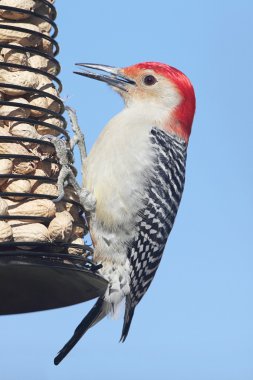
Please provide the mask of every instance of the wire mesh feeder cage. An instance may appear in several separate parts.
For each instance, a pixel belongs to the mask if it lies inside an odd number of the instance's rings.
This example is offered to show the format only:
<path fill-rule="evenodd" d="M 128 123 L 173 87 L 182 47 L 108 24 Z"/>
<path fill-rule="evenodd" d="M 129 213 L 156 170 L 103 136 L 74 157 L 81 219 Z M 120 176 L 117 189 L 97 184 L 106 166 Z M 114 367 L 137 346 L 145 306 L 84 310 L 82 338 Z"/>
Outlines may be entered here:
<path fill-rule="evenodd" d="M 57 27 L 55 23 L 56 11 L 52 1 L 42 0 L 19 1 L 19 7 L 11 7 L 13 0 L 1 1 L 0 10 L 0 230 L 0 314 L 10 314 L 42 310 L 70 305 L 91 299 L 105 293 L 106 281 L 97 273 L 99 266 L 94 264 L 90 256 L 92 249 L 83 243 L 83 236 L 87 231 L 83 209 L 74 186 L 67 186 L 59 198 L 59 176 L 64 164 L 75 174 L 65 119 L 62 115 L 65 109 L 59 95 L 62 88 L 61 83 L 57 76 L 61 68 L 55 57 L 60 49 L 55 39 L 57 35 Z M 63 145 L 67 150 L 68 162 L 63 163 L 57 154 L 56 142 L 63 141 Z"/>

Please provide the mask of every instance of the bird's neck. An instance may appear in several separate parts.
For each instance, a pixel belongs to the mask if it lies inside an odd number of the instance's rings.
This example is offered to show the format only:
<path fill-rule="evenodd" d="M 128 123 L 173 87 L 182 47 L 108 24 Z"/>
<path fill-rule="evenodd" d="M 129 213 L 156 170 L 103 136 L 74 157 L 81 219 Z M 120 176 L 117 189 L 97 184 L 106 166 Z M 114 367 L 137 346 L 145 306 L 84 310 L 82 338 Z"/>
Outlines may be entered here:
<path fill-rule="evenodd" d="M 188 137 L 185 131 L 184 125 L 176 118 L 177 112 L 177 108 L 171 108 L 169 109 L 155 103 L 140 101 L 142 102 L 135 102 L 130 104 L 126 104 L 126 106 L 119 115 L 121 119 L 125 120 L 125 122 L 137 125 L 151 127 L 156 127 L 165 131 L 170 134 L 176 135 L 180 138 L 187 142 L 188 142 Z"/>
<path fill-rule="evenodd" d="M 135 102 L 130 104 L 126 104 L 126 106 L 122 112 L 122 116 L 130 120 L 133 120 L 135 124 L 138 120 L 141 124 L 145 124 L 150 127 L 155 126 L 161 128 L 165 124 L 168 117 L 168 112 L 165 108 L 153 103 L 141 101 L 142 102 Z"/>

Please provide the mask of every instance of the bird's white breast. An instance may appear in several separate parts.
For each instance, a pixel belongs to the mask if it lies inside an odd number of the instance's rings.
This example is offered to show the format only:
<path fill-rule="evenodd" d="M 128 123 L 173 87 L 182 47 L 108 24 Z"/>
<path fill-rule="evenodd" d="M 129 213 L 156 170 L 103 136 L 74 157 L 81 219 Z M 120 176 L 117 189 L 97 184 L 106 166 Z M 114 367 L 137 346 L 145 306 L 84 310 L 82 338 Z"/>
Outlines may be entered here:
<path fill-rule="evenodd" d="M 138 114 L 128 109 L 124 109 L 121 113 L 115 116 L 108 124 L 102 132 L 92 149 L 86 161 L 85 178 L 85 187 L 94 194 L 97 201 L 96 214 L 96 219 L 112 230 L 118 229 L 119 225 L 126 227 L 133 223 L 133 213 L 135 213 L 142 207 L 141 200 L 142 202 L 143 191 L 147 178 L 152 170 L 154 161 L 152 148 L 150 143 L 149 136 L 152 125 L 142 117 L 138 118 Z"/>

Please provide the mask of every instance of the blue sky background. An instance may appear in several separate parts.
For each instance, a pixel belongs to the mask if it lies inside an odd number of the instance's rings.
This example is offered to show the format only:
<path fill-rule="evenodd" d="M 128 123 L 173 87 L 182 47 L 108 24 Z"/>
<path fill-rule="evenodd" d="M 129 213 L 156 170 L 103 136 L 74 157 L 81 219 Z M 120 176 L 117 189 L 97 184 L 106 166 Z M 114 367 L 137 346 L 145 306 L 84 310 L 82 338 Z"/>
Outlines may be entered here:
<path fill-rule="evenodd" d="M 86 135 L 87 147 L 90 148 L 104 125 L 122 106 L 121 99 L 104 84 L 73 75 L 74 62 L 93 62 L 124 66 L 143 61 L 160 61 L 176 66 L 189 76 L 196 90 L 197 110 L 188 152 L 187 177 L 184 195 L 174 229 L 170 237 L 161 265 L 150 289 L 136 310 L 129 336 L 124 344 L 118 343 L 123 320 L 113 321 L 108 318 L 92 329 L 58 368 L 53 365 L 53 357 L 71 335 L 73 331 L 93 302 L 56 310 L 16 316 L 1 317 L 0 331 L 1 379 L 10 380 L 23 378 L 27 380 L 112 379 L 232 380 L 253 380 L 253 314 L 252 295 L 253 291 L 252 200 L 253 171 L 252 167 L 253 137 L 252 126 L 253 50 L 253 1 L 164 1 L 92 2 L 76 1 L 57 1 L 59 34 L 58 38 L 61 48 L 59 57 L 62 67 L 63 97 L 68 99 L 68 104 L 77 109 L 80 123 Z"/>

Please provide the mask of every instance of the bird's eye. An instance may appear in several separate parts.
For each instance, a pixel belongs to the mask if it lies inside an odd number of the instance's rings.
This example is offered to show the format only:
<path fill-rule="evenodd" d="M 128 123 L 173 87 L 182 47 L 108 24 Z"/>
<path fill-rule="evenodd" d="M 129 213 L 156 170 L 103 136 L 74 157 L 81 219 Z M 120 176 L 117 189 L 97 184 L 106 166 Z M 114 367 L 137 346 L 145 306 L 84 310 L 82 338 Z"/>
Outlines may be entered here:
<path fill-rule="evenodd" d="M 149 86 L 153 85 L 157 82 L 156 78 L 152 75 L 148 75 L 146 76 L 145 76 L 143 80 L 144 84 Z"/>

